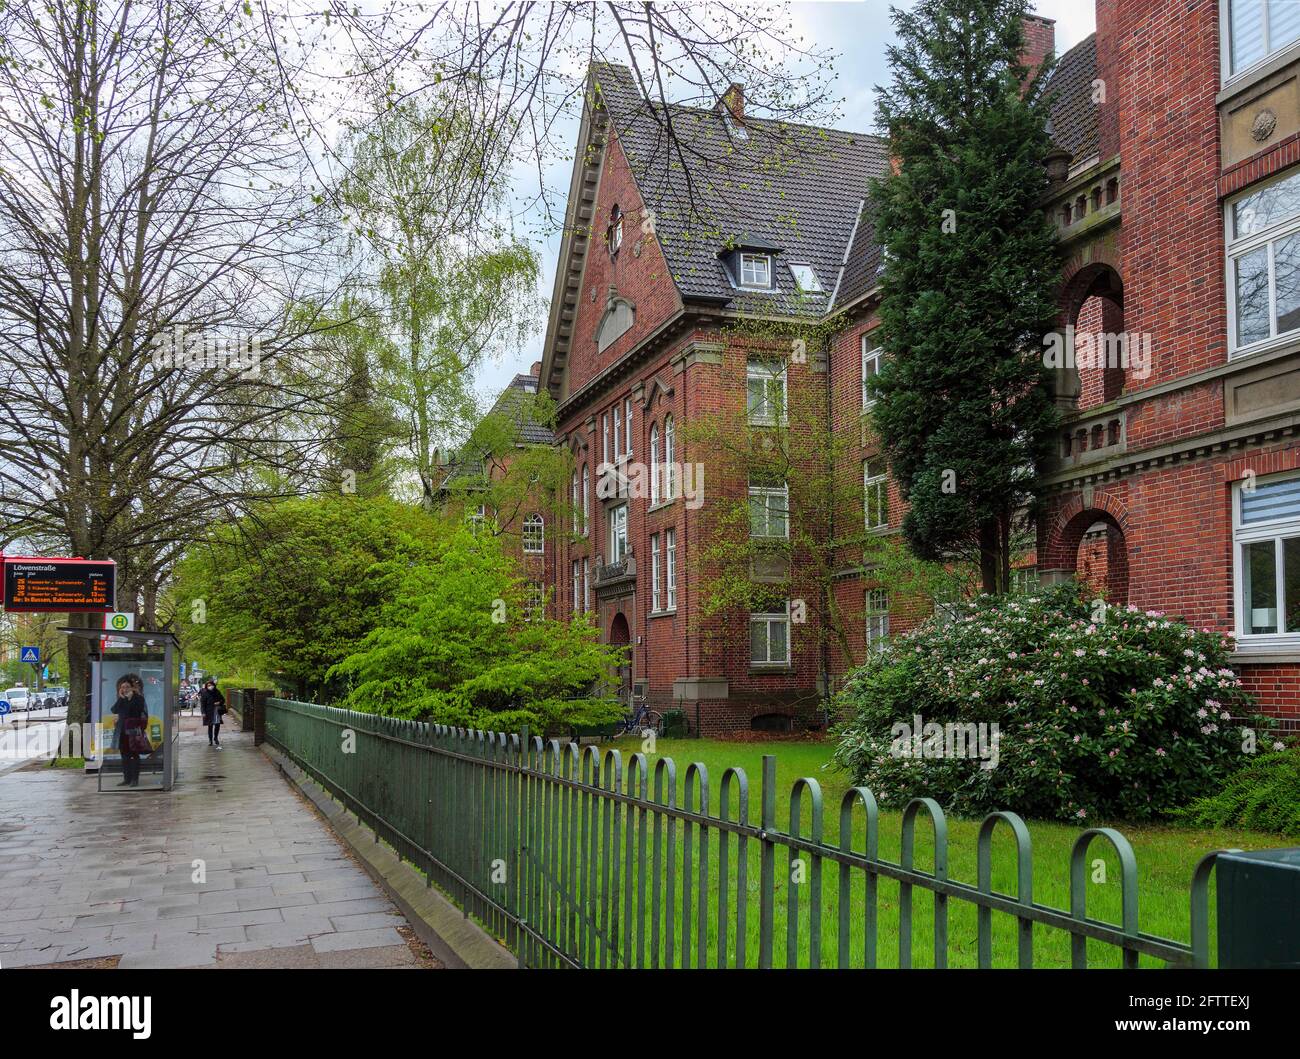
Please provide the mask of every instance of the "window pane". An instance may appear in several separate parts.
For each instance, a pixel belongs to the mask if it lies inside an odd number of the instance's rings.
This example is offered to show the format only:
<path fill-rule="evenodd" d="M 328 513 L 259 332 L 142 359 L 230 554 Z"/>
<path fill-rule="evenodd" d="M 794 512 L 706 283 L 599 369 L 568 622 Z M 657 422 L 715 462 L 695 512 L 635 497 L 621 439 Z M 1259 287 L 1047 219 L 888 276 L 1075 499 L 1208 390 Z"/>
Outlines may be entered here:
<path fill-rule="evenodd" d="M 1300 39 L 1300 0 L 1270 0 L 1269 39 L 1270 51 L 1275 51 L 1295 41 Z"/>
<path fill-rule="evenodd" d="M 1270 334 L 1270 314 L 1268 276 L 1268 257 L 1266 248 L 1261 248 L 1236 259 L 1236 290 L 1237 342 L 1240 347 L 1268 338 Z"/>
<path fill-rule="evenodd" d="M 750 627 L 751 639 L 751 659 L 755 662 L 763 662 L 768 661 L 766 637 L 766 623 L 761 621 L 751 621 Z"/>
<path fill-rule="evenodd" d="M 1264 20 L 1264 0 L 1231 0 L 1231 66 L 1234 73 L 1246 68 L 1265 56 Z"/>
<path fill-rule="evenodd" d="M 1236 239 L 1264 231 L 1286 219 L 1300 214 L 1300 172 L 1286 179 L 1272 184 L 1233 205 L 1233 226 Z M 1296 10 L 1300 10 L 1299 2 Z"/>
<path fill-rule="evenodd" d="M 1281 334 L 1300 328 L 1300 232 L 1276 242 L 1274 250 L 1274 264 L 1277 311 L 1277 333 Z M 1300 0 L 1296 2 L 1300 9 Z"/>
<path fill-rule="evenodd" d="M 784 620 L 774 620 L 769 623 L 770 651 L 770 660 L 775 661 L 783 661 L 787 660 L 788 638 L 788 626 Z"/>
<path fill-rule="evenodd" d="M 1260 483 L 1252 491 L 1242 490 L 1241 511 L 1241 522 L 1245 525 L 1296 518 L 1300 518 L 1300 477 L 1286 480 Z"/>
<path fill-rule="evenodd" d="M 764 379 L 750 376 L 747 382 L 747 410 L 752 417 L 763 417 L 768 414 L 766 406 L 766 389 Z"/>
<path fill-rule="evenodd" d="M 1285 632 L 1300 632 L 1300 538 L 1288 538 L 1283 541 L 1284 563 Z"/>
<path fill-rule="evenodd" d="M 755 536 L 761 536 L 766 534 L 766 521 L 765 498 L 762 494 L 751 494 L 749 500 L 750 533 Z"/>
<path fill-rule="evenodd" d="M 787 495 L 779 493 L 769 494 L 769 533 L 773 536 L 783 537 L 787 535 L 787 510 L 788 502 Z"/>
<path fill-rule="evenodd" d="M 1245 567 L 1244 625 L 1247 632 L 1251 634 L 1277 633 L 1276 572 L 1276 553 L 1275 540 L 1246 544 L 1243 549 L 1243 560 Z"/>

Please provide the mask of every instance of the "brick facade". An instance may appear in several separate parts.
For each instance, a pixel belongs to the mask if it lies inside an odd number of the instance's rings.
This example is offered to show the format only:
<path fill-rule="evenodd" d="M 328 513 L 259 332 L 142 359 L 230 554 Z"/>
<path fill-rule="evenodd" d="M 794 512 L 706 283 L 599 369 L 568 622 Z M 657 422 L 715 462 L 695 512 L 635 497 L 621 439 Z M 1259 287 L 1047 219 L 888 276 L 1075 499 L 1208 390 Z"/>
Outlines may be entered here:
<path fill-rule="evenodd" d="M 1097 0 L 1098 34 L 1062 59 L 1058 74 L 1074 93 L 1069 120 L 1089 127 L 1052 131 L 1074 147 L 1066 176 L 1045 207 L 1061 229 L 1061 326 L 1150 343 L 1150 370 L 1085 367 L 1059 382 L 1063 420 L 1061 457 L 1043 478 L 1049 501 L 1038 529 L 1037 568 L 1045 582 L 1077 574 L 1113 602 L 1131 602 L 1229 633 L 1236 629 L 1233 517 L 1234 483 L 1300 468 L 1300 334 L 1255 356 L 1231 356 L 1225 252 L 1226 199 L 1300 164 L 1300 116 L 1279 116 L 1278 129 L 1247 156 L 1227 158 L 1224 143 L 1257 117 L 1250 100 L 1284 98 L 1300 64 L 1296 48 L 1272 57 L 1265 70 L 1224 81 L 1219 3 L 1204 0 Z M 670 414 L 679 430 L 676 460 L 706 466 L 705 496 L 744 495 L 745 483 L 708 480 L 709 453 L 687 451 L 679 431 L 701 416 L 745 407 L 745 357 L 719 338 L 734 309 L 724 298 L 695 296 L 658 236 L 618 129 L 592 110 L 584 122 L 542 376 L 561 406 L 556 434 L 590 478 L 591 533 L 559 542 L 553 564 L 559 613 L 573 607 L 572 563 L 590 568 L 590 602 L 603 635 L 633 645 L 630 681 L 658 708 L 681 708 L 691 726 L 712 733 L 771 726 L 784 717 L 815 724 L 822 680 L 843 674 L 847 664 L 820 651 L 816 614 L 790 629 L 790 665 L 763 669 L 752 664 L 747 617 L 701 619 L 698 555 L 706 520 L 681 497 L 654 506 L 645 498 L 628 500 L 628 563 L 611 565 L 606 518 L 616 502 L 596 499 L 597 468 L 606 459 L 603 422 L 631 405 L 631 462 L 647 461 L 651 424 L 662 432 Z M 880 454 L 862 415 L 862 337 L 875 326 L 875 281 L 850 282 L 855 263 L 873 252 L 857 224 L 835 237 L 849 241 L 835 291 L 849 290 L 827 307 L 838 325 L 825 354 L 789 367 L 792 383 L 824 388 L 835 435 L 853 440 L 841 474 L 861 481 L 865 462 Z M 1236 658 L 1244 679 L 1266 707 L 1300 725 L 1299 642 L 1255 650 L 1243 642 Z M 856 661 L 868 650 L 870 573 L 847 557 L 834 591 Z M 676 536 L 676 608 L 652 610 L 650 582 L 653 539 L 663 548 L 669 530 Z M 927 600 L 891 599 L 889 631 L 909 628 L 931 612 Z M 1026 41 L 1029 61 L 1050 50 L 1051 22 L 1034 18 Z M 600 329 L 620 312 L 630 307 L 632 326 L 601 349 Z M 886 536 L 897 535 L 904 504 L 891 481 Z M 621 212 L 622 246 L 612 255 L 606 234 Z M 862 519 L 861 510 L 835 513 L 837 518 Z"/>

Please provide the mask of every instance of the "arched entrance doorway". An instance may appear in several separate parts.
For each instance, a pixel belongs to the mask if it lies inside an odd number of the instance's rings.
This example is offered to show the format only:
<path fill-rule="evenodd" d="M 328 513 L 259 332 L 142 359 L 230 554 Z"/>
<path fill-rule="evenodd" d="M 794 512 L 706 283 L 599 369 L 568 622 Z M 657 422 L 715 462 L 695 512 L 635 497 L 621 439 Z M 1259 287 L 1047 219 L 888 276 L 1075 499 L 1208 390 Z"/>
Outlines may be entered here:
<path fill-rule="evenodd" d="M 617 612 L 611 622 L 608 635 L 608 643 L 614 646 L 627 647 L 631 642 L 630 630 L 626 617 L 622 612 Z M 625 652 L 625 657 L 618 670 L 619 680 L 619 698 L 630 707 L 632 686 L 632 665 L 631 650 Z"/>

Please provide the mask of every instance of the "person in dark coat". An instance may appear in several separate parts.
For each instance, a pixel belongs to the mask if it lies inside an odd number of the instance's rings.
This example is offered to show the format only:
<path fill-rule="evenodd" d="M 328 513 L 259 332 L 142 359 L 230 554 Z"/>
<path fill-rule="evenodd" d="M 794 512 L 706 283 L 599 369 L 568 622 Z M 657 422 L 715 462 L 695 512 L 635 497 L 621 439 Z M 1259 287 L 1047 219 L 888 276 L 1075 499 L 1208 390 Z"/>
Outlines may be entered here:
<path fill-rule="evenodd" d="M 148 737 L 147 733 L 148 709 L 143 693 L 143 681 L 136 674 L 127 674 L 119 679 L 116 686 L 117 698 L 110 711 L 116 715 L 115 739 L 123 765 L 123 779 L 119 785 L 138 786 L 142 754 L 148 752 Z"/>
<path fill-rule="evenodd" d="M 225 700 L 213 680 L 208 680 L 201 691 L 199 699 L 203 722 L 208 731 L 210 745 L 222 750 L 219 737 L 219 732 L 223 715 L 227 712 Z"/>

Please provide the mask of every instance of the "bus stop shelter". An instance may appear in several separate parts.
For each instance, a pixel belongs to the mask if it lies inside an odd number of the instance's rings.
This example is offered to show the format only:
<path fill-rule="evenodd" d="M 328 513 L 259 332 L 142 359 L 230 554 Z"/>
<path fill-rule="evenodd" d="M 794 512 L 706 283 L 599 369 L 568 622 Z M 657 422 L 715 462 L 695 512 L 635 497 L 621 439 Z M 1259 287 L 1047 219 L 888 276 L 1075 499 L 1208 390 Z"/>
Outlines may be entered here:
<path fill-rule="evenodd" d="M 147 790 L 172 790 L 179 775 L 180 722 L 177 671 L 178 642 L 170 632 L 64 628 L 65 634 L 90 640 L 90 736 L 86 750 L 88 762 L 92 755 L 97 763 L 99 792 L 130 793 Z M 144 699 L 146 715 L 141 726 L 148 743 L 126 734 L 118 714 L 112 712 L 120 686 L 134 686 Z M 138 765 L 138 781 L 131 785 L 129 767 Z"/>

